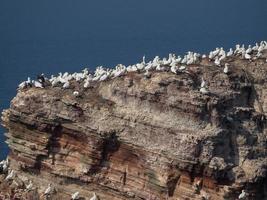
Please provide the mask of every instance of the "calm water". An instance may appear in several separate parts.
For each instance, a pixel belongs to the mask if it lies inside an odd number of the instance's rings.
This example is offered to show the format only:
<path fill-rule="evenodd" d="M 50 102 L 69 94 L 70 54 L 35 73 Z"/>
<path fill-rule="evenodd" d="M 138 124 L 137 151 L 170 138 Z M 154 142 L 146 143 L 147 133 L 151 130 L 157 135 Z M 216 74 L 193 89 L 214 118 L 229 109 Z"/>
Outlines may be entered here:
<path fill-rule="evenodd" d="M 156 55 L 167 56 L 169 52 L 181 54 L 189 50 L 205 52 L 217 46 L 228 48 L 237 43 L 251 44 L 261 40 L 267 40 L 267 28 L 266 24 L 267 14 L 267 0 L 226 0 L 222 1 L 214 0 L 191 1 L 187 0 L 115 0 L 111 1 L 103 0 L 81 0 L 77 1 L 71 0 L 44 1 L 32 0 L 0 0 L 0 111 L 9 107 L 9 102 L 16 93 L 16 85 L 29 76 L 33 77 L 37 74 L 43 72 L 48 75 L 55 73 L 66 71 L 74 72 L 85 67 L 93 68 L 98 65 L 113 66 L 119 63 L 128 64 L 135 63 L 140 60 L 144 54 L 150 58 Z M 4 142 L 3 134 L 5 130 L 0 129 L 0 160 L 6 156 L 8 150 Z"/>

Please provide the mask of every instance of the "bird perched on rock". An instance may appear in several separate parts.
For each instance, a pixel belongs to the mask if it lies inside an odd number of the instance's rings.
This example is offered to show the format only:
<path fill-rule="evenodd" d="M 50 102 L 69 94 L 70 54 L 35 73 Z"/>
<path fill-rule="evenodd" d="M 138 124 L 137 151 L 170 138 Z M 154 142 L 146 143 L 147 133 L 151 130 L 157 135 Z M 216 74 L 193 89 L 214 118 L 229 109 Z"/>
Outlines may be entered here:
<path fill-rule="evenodd" d="M 89 199 L 92 200 L 98 200 L 98 198 L 96 194 L 95 193 L 94 191 L 93 195 L 94 196 Z"/>
<path fill-rule="evenodd" d="M 246 190 L 242 190 L 241 194 L 238 196 L 238 199 L 245 199 L 247 195 L 245 191 Z"/>
<path fill-rule="evenodd" d="M 226 74 L 230 73 L 229 72 L 229 64 L 227 63 L 225 63 L 225 66 L 223 72 Z"/>
<path fill-rule="evenodd" d="M 6 178 L 4 179 L 6 180 L 9 181 L 7 180 L 12 180 L 14 178 L 15 174 L 14 170 L 11 170 L 8 174 Z"/>
<path fill-rule="evenodd" d="M 72 194 L 71 199 L 71 200 L 75 200 L 79 199 L 79 192 L 76 192 Z"/>
<path fill-rule="evenodd" d="M 74 91 L 73 94 L 73 95 L 77 97 L 78 95 L 79 97 L 79 92 L 78 91 Z"/>
<path fill-rule="evenodd" d="M 32 189 L 33 185 L 32 181 L 30 180 L 29 184 L 26 186 L 26 190 L 29 191 Z"/>
<path fill-rule="evenodd" d="M 201 93 L 207 95 L 205 94 L 209 94 L 209 90 L 207 88 L 203 87 L 199 89 L 201 90 L 200 91 Z"/>
<path fill-rule="evenodd" d="M 52 185 L 50 182 L 47 188 L 44 192 L 45 197 L 46 196 L 51 194 L 53 190 Z"/>

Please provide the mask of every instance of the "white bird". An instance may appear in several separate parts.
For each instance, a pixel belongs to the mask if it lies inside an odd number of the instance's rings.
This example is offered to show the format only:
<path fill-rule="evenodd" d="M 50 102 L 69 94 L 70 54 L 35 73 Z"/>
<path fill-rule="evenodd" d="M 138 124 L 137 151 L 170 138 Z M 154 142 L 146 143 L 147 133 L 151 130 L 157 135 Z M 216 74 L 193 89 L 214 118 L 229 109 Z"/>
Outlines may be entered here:
<path fill-rule="evenodd" d="M 63 89 L 65 89 L 69 88 L 70 84 L 69 81 L 66 81 L 63 85 Z"/>
<path fill-rule="evenodd" d="M 50 195 L 52 191 L 52 185 L 50 182 L 47 188 L 44 192 L 44 195 Z"/>
<path fill-rule="evenodd" d="M 231 47 L 228 53 L 227 51 L 227 57 L 229 57 L 233 55 L 233 53 L 234 53 L 232 48 Z"/>
<path fill-rule="evenodd" d="M 21 83 L 20 83 L 18 87 L 20 89 L 24 89 L 27 85 L 26 81 L 25 81 Z"/>
<path fill-rule="evenodd" d="M 229 72 L 229 64 L 227 63 L 225 63 L 225 66 L 223 72 L 226 74 L 230 73 Z"/>
<path fill-rule="evenodd" d="M 39 88 L 43 88 L 43 85 L 38 81 L 32 81 L 32 82 L 34 86 L 34 87 Z"/>
<path fill-rule="evenodd" d="M 31 84 L 31 78 L 29 76 L 26 82 L 27 84 Z"/>
<path fill-rule="evenodd" d="M 31 179 L 30 182 L 26 187 L 26 191 L 27 189 L 28 191 L 32 189 L 33 185 Z"/>
<path fill-rule="evenodd" d="M 206 83 L 203 77 L 202 76 L 201 88 L 206 87 Z"/>
<path fill-rule="evenodd" d="M 145 78 L 147 78 L 147 79 L 151 77 L 151 73 L 147 70 L 146 71 L 144 74 Z"/>
<path fill-rule="evenodd" d="M 145 60 L 145 56 L 144 54 L 142 63 L 145 64 L 146 63 Z"/>
<path fill-rule="evenodd" d="M 207 88 L 203 87 L 201 87 L 200 90 L 201 93 L 204 94 L 209 94 L 209 92 Z"/>
<path fill-rule="evenodd" d="M 109 74 L 107 73 L 103 74 L 99 79 L 99 81 L 103 81 L 107 79 L 109 76 Z"/>
<path fill-rule="evenodd" d="M 245 190 L 242 190 L 242 192 L 238 197 L 238 199 L 245 199 L 246 195 L 246 194 Z"/>
<path fill-rule="evenodd" d="M 220 60 L 217 56 L 214 62 L 217 66 L 220 66 Z"/>
<path fill-rule="evenodd" d="M 94 196 L 89 199 L 91 200 L 98 200 L 98 198 L 95 193 L 94 191 L 93 195 Z"/>
<path fill-rule="evenodd" d="M 11 170 L 5 179 L 6 180 L 12 180 L 15 174 L 14 170 Z"/>
<path fill-rule="evenodd" d="M 186 69 L 186 66 L 182 65 L 179 67 L 180 72 L 181 71 L 182 71 Z"/>
<path fill-rule="evenodd" d="M 202 56 L 203 60 L 204 59 L 207 57 L 204 53 Z"/>
<path fill-rule="evenodd" d="M 88 88 L 90 84 L 89 80 L 86 79 L 84 85 L 83 86 L 84 88 Z"/>
<path fill-rule="evenodd" d="M 79 192 L 75 192 L 73 195 L 72 193 L 71 200 L 75 200 L 79 199 Z"/>
<path fill-rule="evenodd" d="M 77 97 L 79 94 L 79 92 L 78 91 L 74 91 L 73 94 L 73 95 Z"/>
<path fill-rule="evenodd" d="M 245 59 L 250 60 L 251 59 L 251 55 L 250 55 L 246 53 L 245 56 L 244 54 Z"/>
<path fill-rule="evenodd" d="M 171 69 L 170 69 L 172 73 L 176 74 L 178 69 L 178 68 L 174 63 L 172 66 L 171 64 Z"/>
<path fill-rule="evenodd" d="M 249 45 L 247 51 L 246 49 L 245 53 L 248 54 L 252 53 L 253 48 L 252 50 L 251 45 Z"/>

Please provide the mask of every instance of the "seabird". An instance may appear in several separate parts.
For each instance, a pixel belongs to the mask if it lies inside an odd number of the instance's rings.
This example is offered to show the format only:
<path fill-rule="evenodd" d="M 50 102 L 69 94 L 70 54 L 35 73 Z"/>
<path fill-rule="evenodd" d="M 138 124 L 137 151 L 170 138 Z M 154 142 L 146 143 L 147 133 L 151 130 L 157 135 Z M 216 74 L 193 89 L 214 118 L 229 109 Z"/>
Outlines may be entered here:
<path fill-rule="evenodd" d="M 145 60 L 145 56 L 144 54 L 142 63 L 145 64 L 146 63 Z"/>
<path fill-rule="evenodd" d="M 26 81 L 25 81 L 21 83 L 20 83 L 18 87 L 20 89 L 24 89 L 27 85 Z"/>
<path fill-rule="evenodd" d="M 5 179 L 6 180 L 12 180 L 15 174 L 14 170 L 11 170 Z"/>
<path fill-rule="evenodd" d="M 50 182 L 47 188 L 44 192 L 44 195 L 50 195 L 52 191 L 52 185 Z"/>
<path fill-rule="evenodd" d="M 65 89 L 69 88 L 70 84 L 69 81 L 66 81 L 63 85 L 63 89 Z"/>
<path fill-rule="evenodd" d="M 98 198 L 96 194 L 95 193 L 94 191 L 93 195 L 94 196 L 89 199 L 92 200 L 98 200 Z"/>
<path fill-rule="evenodd" d="M 242 192 L 238 197 L 238 199 L 245 199 L 246 198 L 246 194 L 245 190 L 242 190 Z"/>
<path fill-rule="evenodd" d="M 251 55 L 250 55 L 246 53 L 245 53 L 244 57 L 246 58 L 244 59 L 250 60 L 251 59 Z"/>
<path fill-rule="evenodd" d="M 43 84 L 38 81 L 34 81 L 33 79 L 32 84 L 35 86 L 33 87 L 39 88 L 43 88 Z"/>
<path fill-rule="evenodd" d="M 201 87 L 200 90 L 201 93 L 204 94 L 209 94 L 209 92 L 207 88 L 203 87 Z"/>
<path fill-rule="evenodd" d="M 252 50 L 251 45 L 249 45 L 247 51 L 246 49 L 245 53 L 248 54 L 252 53 Z"/>
<path fill-rule="evenodd" d="M 229 72 L 229 64 L 227 63 L 225 63 L 225 66 L 223 72 L 226 74 L 230 73 Z"/>
<path fill-rule="evenodd" d="M 228 53 L 227 51 L 227 57 L 229 57 L 233 55 L 233 53 L 234 53 L 232 48 L 231 47 Z"/>
<path fill-rule="evenodd" d="M 206 87 L 206 83 L 203 77 L 202 76 L 201 88 Z"/>
<path fill-rule="evenodd" d="M 72 193 L 71 200 L 75 200 L 79 199 L 79 192 L 75 192 L 73 195 Z"/>
<path fill-rule="evenodd" d="M 178 68 L 174 63 L 172 66 L 171 64 L 171 69 L 170 69 L 172 73 L 176 74 L 178 69 Z"/>
<path fill-rule="evenodd" d="M 40 83 L 44 83 L 45 82 L 45 78 L 44 74 L 40 74 L 42 75 L 37 75 L 37 79 Z"/>
<path fill-rule="evenodd" d="M 145 78 L 147 78 L 147 79 L 151 77 L 151 73 L 147 70 L 146 71 L 144 74 Z"/>
<path fill-rule="evenodd" d="M 217 66 L 220 66 L 220 60 L 217 56 L 214 62 Z"/>
<path fill-rule="evenodd" d="M 84 88 L 88 88 L 90 84 L 89 80 L 86 79 L 84 85 L 83 86 Z"/>
<path fill-rule="evenodd" d="M 182 65 L 179 67 L 180 72 L 181 71 L 182 71 L 186 69 L 186 66 Z"/>
<path fill-rule="evenodd" d="M 77 97 L 79 94 L 79 92 L 78 91 L 74 91 L 73 94 L 73 95 Z"/>
<path fill-rule="evenodd" d="M 27 189 L 28 191 L 32 189 L 33 185 L 31 179 L 30 182 L 26 187 L 26 191 Z"/>

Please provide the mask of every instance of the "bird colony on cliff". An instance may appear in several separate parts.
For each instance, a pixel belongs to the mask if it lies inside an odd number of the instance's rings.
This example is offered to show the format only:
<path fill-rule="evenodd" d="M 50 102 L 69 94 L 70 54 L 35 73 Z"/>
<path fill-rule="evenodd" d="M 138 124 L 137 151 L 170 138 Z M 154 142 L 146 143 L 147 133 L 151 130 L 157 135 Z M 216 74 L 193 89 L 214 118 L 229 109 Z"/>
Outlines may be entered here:
<path fill-rule="evenodd" d="M 201 60 L 206 59 L 215 64 L 216 66 L 221 67 L 224 73 L 228 74 L 230 70 L 230 65 L 226 62 L 223 66 L 223 62 L 226 58 L 235 56 L 239 56 L 243 59 L 252 61 L 261 58 L 263 51 L 267 49 L 267 41 L 263 41 L 258 44 L 257 42 L 253 48 L 250 44 L 246 50 L 245 45 L 236 44 L 234 51 L 231 47 L 227 53 L 223 48 L 217 48 L 209 53 L 209 55 L 203 55 L 189 51 L 185 56 L 177 56 L 174 54 L 169 54 L 169 57 L 161 59 L 157 55 L 152 61 L 146 62 L 145 56 L 143 57 L 142 62 L 132 65 L 126 66 L 122 64 L 118 64 L 114 69 L 105 68 L 102 66 L 96 67 L 95 73 L 90 74 L 88 69 L 84 69 L 79 73 L 75 73 L 71 74 L 67 72 L 61 73 L 57 76 L 52 75 L 50 79 L 46 78 L 43 74 L 37 77 L 37 80 L 32 80 L 28 77 L 27 81 L 25 81 L 19 84 L 19 89 L 24 89 L 28 87 L 44 88 L 48 83 L 53 87 L 61 87 L 62 89 L 66 89 L 70 88 L 72 81 L 76 81 L 82 84 L 84 88 L 90 87 L 90 83 L 94 82 L 98 82 L 105 81 L 109 79 L 113 79 L 124 75 L 128 73 L 133 72 L 143 73 L 145 78 L 149 78 L 152 71 L 159 71 L 157 72 L 169 71 L 174 74 L 183 73 L 188 73 L 187 68 L 190 65 L 195 65 L 199 64 Z M 199 92 L 205 95 L 209 95 L 209 91 L 207 85 L 203 83 L 203 79 L 201 85 L 199 88 Z M 74 90 L 73 95 L 75 96 L 79 96 L 79 92 Z"/>

